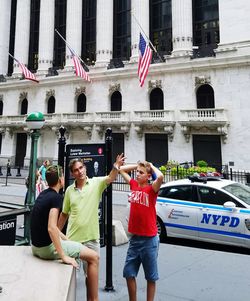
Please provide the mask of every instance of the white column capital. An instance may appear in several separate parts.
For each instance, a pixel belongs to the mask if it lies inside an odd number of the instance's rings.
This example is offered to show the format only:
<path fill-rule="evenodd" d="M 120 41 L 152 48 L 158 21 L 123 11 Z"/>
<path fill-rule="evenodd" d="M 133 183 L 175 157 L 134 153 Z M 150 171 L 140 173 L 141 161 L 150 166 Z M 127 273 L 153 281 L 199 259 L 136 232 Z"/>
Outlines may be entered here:
<path fill-rule="evenodd" d="M 176 0 L 172 2 L 172 22 L 173 44 L 173 49 L 172 56 L 186 56 L 186 55 L 190 56 L 192 53 L 193 40 L 192 27 L 192 0 Z"/>
<path fill-rule="evenodd" d="M 11 5 L 11 1 L 7 0 L 2 0 L 1 2 L 0 17 L 0 26 L 1 30 L 0 39 L 0 75 L 3 74 L 3 75 L 7 74 L 8 70 L 8 57 L 9 45 L 10 29 L 10 25 Z"/>
<path fill-rule="evenodd" d="M 149 0 L 135 0 L 137 1 L 132 1 L 131 6 L 132 4 L 131 11 L 131 56 L 130 61 L 133 62 L 137 62 L 138 60 L 139 54 L 138 50 L 139 40 L 139 35 L 142 30 L 140 29 L 142 28 L 146 35 L 149 37 Z"/>
<path fill-rule="evenodd" d="M 40 5 L 40 13 L 39 36 L 39 54 L 38 69 L 38 73 L 43 74 L 47 73 L 48 69 L 48 68 L 52 67 L 53 59 L 54 33 L 55 35 L 54 28 L 54 24 L 55 4 L 55 0 L 41 0 Z"/>
<path fill-rule="evenodd" d="M 113 41 L 113 0 L 97 0 L 97 8 L 96 29 L 97 27 L 96 34 L 96 66 L 107 66 L 107 65 L 112 57 Z"/>
<path fill-rule="evenodd" d="M 66 21 L 67 19 L 66 30 L 66 39 L 69 44 L 78 55 L 81 56 L 82 34 L 82 0 L 76 0 L 72 1 L 67 1 L 67 16 Z M 69 49 L 66 46 L 66 64 L 65 69 L 67 69 L 71 70 L 73 66 L 73 63 Z"/>
<path fill-rule="evenodd" d="M 27 65 L 28 63 L 29 48 L 30 28 L 30 20 L 31 4 L 31 0 L 17 0 L 16 19 L 16 23 L 15 44 L 15 48 L 14 55 L 16 59 L 17 59 L 22 63 Z M 14 63 L 14 74 L 21 74 L 20 68 L 19 68 L 18 64 Z"/>

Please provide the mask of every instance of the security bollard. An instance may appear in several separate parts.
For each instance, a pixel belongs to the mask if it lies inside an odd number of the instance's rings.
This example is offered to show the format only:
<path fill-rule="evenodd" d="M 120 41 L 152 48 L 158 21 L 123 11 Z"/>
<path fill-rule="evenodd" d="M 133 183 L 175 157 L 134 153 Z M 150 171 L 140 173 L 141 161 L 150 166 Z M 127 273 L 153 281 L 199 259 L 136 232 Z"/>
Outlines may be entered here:
<path fill-rule="evenodd" d="M 10 176 L 11 176 L 11 171 L 10 162 L 8 162 L 7 165 L 7 174 L 5 175 Z"/>
<path fill-rule="evenodd" d="M 2 169 L 1 165 L 0 168 L 0 176 L 3 176 Z"/>

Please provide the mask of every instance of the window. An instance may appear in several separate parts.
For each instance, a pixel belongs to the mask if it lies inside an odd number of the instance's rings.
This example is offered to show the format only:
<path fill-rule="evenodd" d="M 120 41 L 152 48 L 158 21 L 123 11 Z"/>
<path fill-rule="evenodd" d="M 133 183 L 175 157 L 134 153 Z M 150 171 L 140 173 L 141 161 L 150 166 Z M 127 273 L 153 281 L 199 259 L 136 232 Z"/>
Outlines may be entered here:
<path fill-rule="evenodd" d="M 111 111 L 122 111 L 122 97 L 120 92 L 118 91 L 116 91 L 112 94 L 111 99 Z"/>
<path fill-rule="evenodd" d="M 131 1 L 129 0 L 114 0 L 114 23 L 113 46 L 113 58 L 119 58 L 122 60 L 129 60 L 129 59 L 131 55 Z"/>
<path fill-rule="evenodd" d="M 28 68 L 32 71 L 34 71 L 38 69 L 38 55 L 39 35 L 39 30 L 40 10 L 40 0 L 31 0 L 31 5 L 30 26 L 30 34 L 29 53 L 29 57 Z"/>
<path fill-rule="evenodd" d="M 96 57 L 96 0 L 86 0 L 84 1 L 83 2 L 83 11 L 82 16 L 83 14 L 82 31 L 82 57 L 84 61 L 87 65 L 92 65 L 95 63 Z"/>
<path fill-rule="evenodd" d="M 21 104 L 21 115 L 23 115 L 27 114 L 28 108 L 28 103 L 27 99 L 23 99 L 23 100 Z"/>
<path fill-rule="evenodd" d="M 1 154 L 2 140 L 2 134 L 0 132 L 0 154 Z"/>
<path fill-rule="evenodd" d="M 11 12 L 10 29 L 10 35 L 9 48 L 9 52 L 10 54 L 14 54 L 15 37 L 16 13 L 17 0 L 11 0 Z M 9 55 L 8 68 L 8 74 L 10 77 L 13 72 L 13 57 L 12 59 Z"/>
<path fill-rule="evenodd" d="M 194 46 L 198 46 L 200 48 L 193 54 L 197 57 L 212 56 L 214 55 L 213 49 L 217 48 L 220 41 L 219 36 L 219 19 L 218 0 L 193 0 L 193 40 Z"/>
<path fill-rule="evenodd" d="M 214 93 L 213 89 L 210 85 L 206 84 L 207 85 L 203 85 L 198 88 L 196 93 L 197 101 L 197 107 L 198 109 L 209 108 L 215 108 L 214 97 Z"/>
<path fill-rule="evenodd" d="M 48 100 L 47 112 L 48 114 L 55 113 L 55 99 L 52 95 Z"/>
<path fill-rule="evenodd" d="M 177 186 L 167 187 L 160 189 L 158 196 L 161 197 L 175 199 L 187 201 L 197 201 L 197 198 L 194 198 L 193 195 L 192 190 L 193 192 L 193 186 L 191 185 L 185 185 L 181 186 Z"/>
<path fill-rule="evenodd" d="M 163 110 L 164 108 L 164 99 L 162 90 L 160 88 L 156 88 L 152 90 L 150 94 L 150 110 Z"/>
<path fill-rule="evenodd" d="M 150 0 L 150 39 L 160 55 L 162 56 L 171 53 L 172 49 L 172 13 L 171 0 Z M 153 60 L 158 58 L 153 53 Z"/>
<path fill-rule="evenodd" d="M 0 104 L 0 115 L 3 115 L 3 101 L 1 99 Z"/>
<path fill-rule="evenodd" d="M 65 37 L 66 35 L 66 14 L 67 0 L 55 0 L 55 27 L 62 36 Z M 65 42 L 60 38 L 58 34 L 54 34 L 54 62 L 53 66 L 57 69 L 63 69 L 63 68 L 65 64 L 65 51 L 66 51 L 65 47 Z"/>
<path fill-rule="evenodd" d="M 155 166 L 160 167 L 160 166 L 165 164 L 168 160 L 168 136 L 167 134 L 145 133 L 145 142 L 146 160 L 153 163 Z"/>
<path fill-rule="evenodd" d="M 86 96 L 84 94 L 80 94 L 77 100 L 77 112 L 86 112 Z"/>
<path fill-rule="evenodd" d="M 224 203 L 228 201 L 232 201 L 232 198 L 228 195 L 216 189 L 208 187 L 202 186 L 203 187 L 198 186 L 198 192 L 200 199 L 201 202 L 203 203 L 214 204 L 223 206 Z"/>

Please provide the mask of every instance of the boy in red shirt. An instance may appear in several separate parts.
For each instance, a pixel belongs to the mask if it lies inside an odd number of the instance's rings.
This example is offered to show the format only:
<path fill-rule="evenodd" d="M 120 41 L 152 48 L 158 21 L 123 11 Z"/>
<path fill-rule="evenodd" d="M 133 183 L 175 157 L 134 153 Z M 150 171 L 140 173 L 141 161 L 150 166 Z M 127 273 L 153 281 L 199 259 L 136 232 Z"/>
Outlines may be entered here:
<path fill-rule="evenodd" d="M 147 282 L 147 301 L 153 301 L 155 293 L 156 281 L 159 277 L 158 276 L 157 260 L 159 244 L 159 238 L 157 234 L 156 217 L 156 204 L 157 194 L 163 181 L 163 174 L 151 163 L 144 161 L 145 162 L 140 162 L 136 165 L 131 165 L 121 166 L 120 173 L 128 184 L 130 184 L 131 194 L 129 198 L 130 206 L 130 213 L 128 227 L 128 231 L 133 235 L 130 239 L 123 275 L 126 279 L 128 288 L 129 298 L 130 301 L 136 301 L 136 277 L 138 273 L 140 265 L 142 264 Z M 136 169 L 136 180 L 131 178 L 128 173 L 129 172 Z M 148 183 L 153 173 L 156 178 L 151 185 Z"/>

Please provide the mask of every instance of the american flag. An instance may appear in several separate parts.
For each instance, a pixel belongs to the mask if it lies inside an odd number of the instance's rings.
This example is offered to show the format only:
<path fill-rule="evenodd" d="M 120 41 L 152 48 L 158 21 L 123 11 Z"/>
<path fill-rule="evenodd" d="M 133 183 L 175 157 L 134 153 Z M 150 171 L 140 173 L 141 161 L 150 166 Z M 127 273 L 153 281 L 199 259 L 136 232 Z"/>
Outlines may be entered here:
<path fill-rule="evenodd" d="M 86 72 L 81 64 L 81 62 L 79 58 L 71 48 L 67 45 L 67 46 L 69 49 L 73 60 L 76 76 L 77 76 L 81 77 L 87 81 L 91 81 L 89 76 L 87 72 Z"/>
<path fill-rule="evenodd" d="M 37 80 L 35 75 L 30 71 L 29 70 L 25 65 L 12 56 L 13 58 L 18 64 L 22 71 L 22 73 L 25 79 L 33 81 L 37 83 L 39 83 L 39 81 Z"/>
<path fill-rule="evenodd" d="M 145 79 L 148 73 L 150 62 L 151 64 L 152 55 L 152 51 L 148 44 L 146 42 L 144 38 L 140 32 L 139 49 L 139 55 L 138 68 L 138 72 L 140 84 L 141 88 L 144 84 Z"/>

